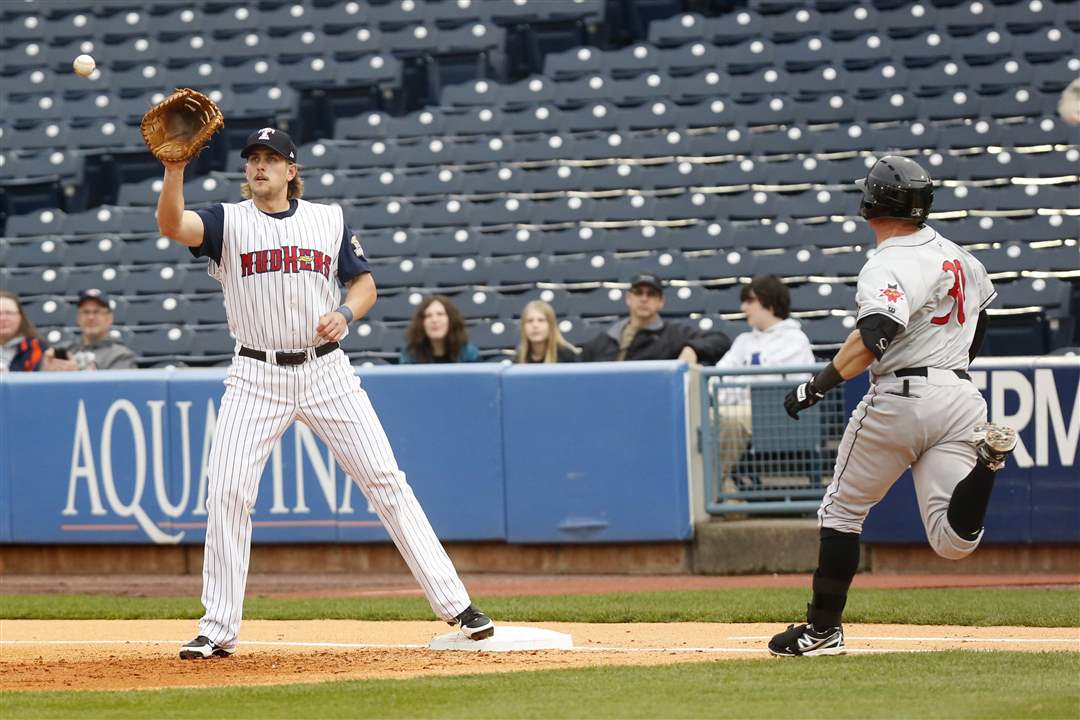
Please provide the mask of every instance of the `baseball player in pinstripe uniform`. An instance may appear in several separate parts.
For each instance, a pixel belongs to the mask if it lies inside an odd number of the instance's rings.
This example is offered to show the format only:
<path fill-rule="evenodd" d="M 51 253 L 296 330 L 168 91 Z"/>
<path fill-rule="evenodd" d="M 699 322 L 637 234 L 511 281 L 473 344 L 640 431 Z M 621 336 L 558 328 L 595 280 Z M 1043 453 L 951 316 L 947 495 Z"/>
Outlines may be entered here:
<path fill-rule="evenodd" d="M 856 327 L 827 367 L 810 380 L 797 386 L 784 400 L 791 418 L 820 401 L 829 389 L 869 369 L 873 385 L 853 413 L 839 447 L 833 479 L 818 511 L 820 534 L 819 559 L 805 625 L 792 626 L 772 638 L 767 648 L 777 656 L 833 655 L 845 652 L 841 619 L 849 588 L 859 564 L 859 539 L 864 519 L 906 468 L 911 468 L 922 518 L 930 544 L 938 555 L 955 561 L 971 554 L 981 542 L 984 520 L 997 471 L 1016 444 L 1016 431 L 987 422 L 986 402 L 971 381 L 966 368 L 979 351 L 987 321 L 986 309 L 997 295 L 984 267 L 976 258 L 926 224 L 933 198 L 932 182 L 923 168 L 908 158 L 887 155 L 876 162 L 862 182 L 861 213 L 876 236 L 876 251 L 859 273 L 857 291 L 858 316 Z"/>
<path fill-rule="evenodd" d="M 306 424 L 329 445 L 337 461 L 365 493 L 425 593 L 434 613 L 477 641 L 494 635 L 494 626 L 488 616 L 476 609 L 399 467 L 373 406 L 338 342 L 347 334 L 350 321 L 367 313 L 376 302 L 376 288 L 358 239 L 346 226 L 340 206 L 304 202 L 295 146 L 287 133 L 272 127 L 252 132 L 241 155 L 245 162 L 244 202 L 219 204 L 196 211 L 184 210 L 182 163 L 167 164 L 157 208 L 161 233 L 188 247 L 194 256 L 209 258 L 209 273 L 222 284 L 229 327 L 237 341 L 236 354 L 228 371 L 210 454 L 202 601 L 205 608 L 197 638 L 181 647 L 180 658 L 191 659 L 230 655 L 235 651 L 241 622 L 250 550 L 252 510 L 266 460 L 274 445 L 296 419 Z M 339 280 L 348 290 L 340 305 Z"/>

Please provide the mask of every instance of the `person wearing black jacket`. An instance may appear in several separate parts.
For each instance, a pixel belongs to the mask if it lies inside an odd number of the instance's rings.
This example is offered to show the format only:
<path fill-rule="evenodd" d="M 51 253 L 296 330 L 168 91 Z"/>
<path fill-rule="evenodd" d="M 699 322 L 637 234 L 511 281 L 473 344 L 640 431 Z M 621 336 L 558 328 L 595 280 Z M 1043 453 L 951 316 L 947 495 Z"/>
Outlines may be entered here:
<path fill-rule="evenodd" d="M 692 364 L 715 364 L 731 346 L 731 339 L 721 331 L 699 331 L 679 323 L 666 322 L 658 315 L 664 304 L 663 286 L 658 278 L 651 274 L 640 274 L 633 279 L 626 301 L 630 316 L 613 324 L 608 330 L 589 341 L 583 346 L 581 360 L 587 361 L 655 360 L 680 359 Z"/>

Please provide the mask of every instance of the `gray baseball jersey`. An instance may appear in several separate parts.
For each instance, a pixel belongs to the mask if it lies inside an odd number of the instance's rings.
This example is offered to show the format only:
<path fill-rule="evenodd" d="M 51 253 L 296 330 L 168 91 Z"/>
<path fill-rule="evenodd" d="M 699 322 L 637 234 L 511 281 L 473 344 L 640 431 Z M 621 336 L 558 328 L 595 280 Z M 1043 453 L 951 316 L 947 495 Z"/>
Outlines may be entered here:
<path fill-rule="evenodd" d="M 857 297 L 860 318 L 876 313 L 885 314 L 903 326 L 880 360 L 871 364 L 872 387 L 853 412 L 839 447 L 833 479 L 818 511 L 820 526 L 858 534 L 868 513 L 907 468 L 911 468 L 922 518 L 930 544 L 939 555 L 956 560 L 973 552 L 980 542 L 959 537 L 947 520 L 948 505 L 957 484 L 969 473 L 976 461 L 973 426 L 986 420 L 986 402 L 971 382 L 956 372 L 966 370 L 978 315 L 996 296 L 984 267 L 970 254 L 925 225 L 913 234 L 891 238 L 880 245 L 859 274 Z M 926 367 L 925 375 L 897 377 L 896 370 Z"/>
<path fill-rule="evenodd" d="M 859 319 L 875 313 L 884 314 L 901 325 L 902 330 L 893 340 L 883 358 L 870 365 L 874 376 L 886 375 L 898 369 L 923 366 L 950 369 L 966 369 L 969 361 L 968 355 L 979 314 L 997 295 L 983 265 L 969 253 L 928 226 L 912 234 L 890 238 L 879 246 L 860 272 L 856 299 Z"/>

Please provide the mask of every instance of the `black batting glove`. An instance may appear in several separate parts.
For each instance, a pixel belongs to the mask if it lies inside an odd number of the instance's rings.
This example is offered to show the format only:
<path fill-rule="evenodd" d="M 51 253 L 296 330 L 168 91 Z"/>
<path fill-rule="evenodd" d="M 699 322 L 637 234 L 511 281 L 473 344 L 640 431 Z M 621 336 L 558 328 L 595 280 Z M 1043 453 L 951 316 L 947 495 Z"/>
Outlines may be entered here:
<path fill-rule="evenodd" d="M 824 398 L 824 392 L 820 392 L 814 388 L 813 380 L 811 380 L 800 384 L 794 388 L 785 396 L 784 403 L 784 407 L 788 415 L 794 420 L 798 420 L 798 413 L 801 411 L 811 407 Z"/>

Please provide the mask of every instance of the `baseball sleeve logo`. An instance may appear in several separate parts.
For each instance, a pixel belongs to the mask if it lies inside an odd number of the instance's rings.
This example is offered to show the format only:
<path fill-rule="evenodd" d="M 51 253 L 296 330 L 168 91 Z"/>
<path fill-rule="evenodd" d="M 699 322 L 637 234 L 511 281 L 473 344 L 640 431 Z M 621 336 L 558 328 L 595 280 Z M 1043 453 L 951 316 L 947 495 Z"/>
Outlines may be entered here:
<path fill-rule="evenodd" d="M 898 288 L 898 284 L 888 284 L 886 288 L 879 290 L 880 296 L 885 298 L 889 303 L 894 304 L 900 301 L 904 296 L 903 291 Z"/>

